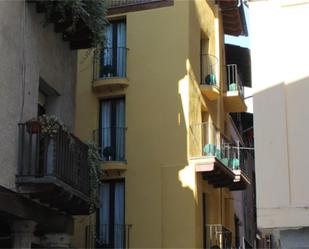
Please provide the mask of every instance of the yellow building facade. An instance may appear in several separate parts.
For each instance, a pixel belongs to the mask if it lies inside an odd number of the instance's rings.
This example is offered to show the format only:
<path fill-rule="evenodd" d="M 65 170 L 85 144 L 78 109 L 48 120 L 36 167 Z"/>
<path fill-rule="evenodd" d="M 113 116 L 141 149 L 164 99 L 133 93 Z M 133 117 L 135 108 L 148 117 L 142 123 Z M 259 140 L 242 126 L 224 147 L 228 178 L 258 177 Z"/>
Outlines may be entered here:
<path fill-rule="evenodd" d="M 235 245 L 235 213 L 231 190 L 243 189 L 250 183 L 239 167 L 230 167 L 232 161 L 225 162 L 223 143 L 232 144 L 230 112 L 242 112 L 246 108 L 236 81 L 233 86 L 227 83 L 228 77 L 225 60 L 224 39 L 224 25 L 219 5 L 209 1 L 195 0 L 193 1 L 159 1 L 160 5 L 152 2 L 122 8 L 117 6 L 110 10 L 108 17 L 111 24 L 107 29 L 107 48 L 93 53 L 88 50 L 80 50 L 79 55 L 76 96 L 76 132 L 83 140 L 97 140 L 102 153 L 101 174 L 102 186 L 101 207 L 95 216 L 78 218 L 75 223 L 75 246 L 81 247 L 90 246 L 145 248 L 208 248 L 215 245 Z"/>

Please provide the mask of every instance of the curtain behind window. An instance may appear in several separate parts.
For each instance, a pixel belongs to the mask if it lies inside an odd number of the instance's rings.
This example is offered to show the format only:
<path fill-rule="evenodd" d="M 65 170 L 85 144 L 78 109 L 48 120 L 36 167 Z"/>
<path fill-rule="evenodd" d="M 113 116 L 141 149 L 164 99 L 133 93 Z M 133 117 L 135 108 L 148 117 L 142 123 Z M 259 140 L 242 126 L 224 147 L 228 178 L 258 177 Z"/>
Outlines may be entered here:
<path fill-rule="evenodd" d="M 110 185 L 109 183 L 105 183 L 101 185 L 100 190 L 100 205 L 99 218 L 100 216 L 99 225 L 99 238 L 100 242 L 104 244 L 108 244 L 110 243 L 109 238 L 109 231 L 110 215 L 109 211 L 110 211 Z"/>
<path fill-rule="evenodd" d="M 106 28 L 106 41 L 105 48 L 103 51 L 101 58 L 101 65 L 103 65 L 103 67 L 101 69 L 101 77 L 107 77 L 109 72 L 110 73 L 111 73 L 110 68 L 104 69 L 105 66 L 111 67 L 113 63 L 113 49 L 112 51 L 113 43 L 113 28 L 112 24 L 108 24 Z"/>
<path fill-rule="evenodd" d="M 115 184 L 115 215 L 114 219 L 115 223 L 114 238 L 114 247 L 117 248 L 124 248 L 124 244 L 125 240 L 124 235 L 125 235 L 124 214 L 124 197 L 125 195 L 124 190 L 125 192 L 124 186 L 124 182 L 119 182 Z"/>
<path fill-rule="evenodd" d="M 117 76 L 121 77 L 125 77 L 126 75 L 126 24 L 125 22 L 121 22 L 117 24 Z"/>
<path fill-rule="evenodd" d="M 101 105 L 102 105 L 101 110 L 101 129 L 100 134 L 101 138 L 100 139 L 102 149 L 103 151 L 105 147 L 107 147 L 111 146 L 111 126 L 111 101 L 103 101 Z"/>
<path fill-rule="evenodd" d="M 117 160 L 124 160 L 125 158 L 125 101 L 124 99 L 120 99 L 116 104 L 116 156 Z"/>
<path fill-rule="evenodd" d="M 126 77 L 126 22 L 117 22 L 109 24 L 106 28 L 106 44 L 104 50 L 102 54 L 101 61 L 102 68 L 101 69 L 101 77 Z"/>

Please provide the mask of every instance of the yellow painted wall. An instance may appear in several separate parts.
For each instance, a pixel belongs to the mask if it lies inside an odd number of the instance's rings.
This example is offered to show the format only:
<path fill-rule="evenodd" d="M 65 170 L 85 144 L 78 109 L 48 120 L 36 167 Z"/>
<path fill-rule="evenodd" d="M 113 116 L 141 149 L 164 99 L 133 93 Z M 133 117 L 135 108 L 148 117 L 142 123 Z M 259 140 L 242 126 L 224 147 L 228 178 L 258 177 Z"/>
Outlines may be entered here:
<path fill-rule="evenodd" d="M 222 223 L 232 230 L 233 204 L 221 206 L 220 198 L 230 198 L 229 190 L 214 189 L 195 173 L 194 166 L 189 164 L 190 154 L 198 149 L 190 134 L 190 125 L 202 122 L 202 110 L 210 112 L 210 119 L 223 129 L 224 115 L 222 95 L 218 101 L 210 102 L 203 98 L 199 89 L 200 73 L 200 37 L 209 37 L 209 53 L 222 58 L 221 49 L 217 47 L 223 45 L 222 23 L 218 18 L 215 6 L 209 6 L 207 1 L 197 0 L 194 1 L 174 1 L 174 6 L 136 12 L 130 12 L 116 18 L 126 18 L 127 28 L 127 75 L 130 85 L 122 90 L 97 93 L 91 87 L 93 76 L 93 57 L 91 53 L 85 56 L 89 51 L 83 50 L 79 52 L 77 95 L 76 132 L 83 140 L 91 139 L 93 130 L 98 129 L 99 121 L 99 100 L 113 96 L 125 96 L 126 106 L 126 157 L 128 170 L 124 173 L 126 190 L 125 217 L 127 224 L 132 224 L 130 243 L 131 248 L 145 248 L 154 247 L 159 248 L 174 247 L 199 248 L 203 247 L 202 220 L 202 192 L 207 193 L 208 199 L 207 213 L 209 223 Z M 77 223 L 75 244 L 79 247 L 85 246 L 81 239 L 84 230 L 81 225 L 83 217 Z M 220 61 L 219 69 L 224 62 Z"/>

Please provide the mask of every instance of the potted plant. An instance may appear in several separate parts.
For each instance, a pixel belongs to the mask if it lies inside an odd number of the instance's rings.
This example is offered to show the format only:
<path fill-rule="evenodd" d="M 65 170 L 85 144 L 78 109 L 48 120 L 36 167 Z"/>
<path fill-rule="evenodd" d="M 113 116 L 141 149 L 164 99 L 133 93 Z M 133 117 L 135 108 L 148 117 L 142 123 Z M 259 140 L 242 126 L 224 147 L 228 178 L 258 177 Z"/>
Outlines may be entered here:
<path fill-rule="evenodd" d="M 212 73 L 208 74 L 205 78 L 205 84 L 210 85 L 216 85 L 216 77 L 214 73 Z"/>
<path fill-rule="evenodd" d="M 63 122 L 59 120 L 56 116 L 52 115 L 44 115 L 40 116 L 39 119 L 38 119 L 40 123 L 42 128 L 41 129 L 43 135 L 51 138 L 55 136 L 58 132 L 60 128 L 64 131 L 67 132 L 67 129 Z"/>
<path fill-rule="evenodd" d="M 33 118 L 26 122 L 27 131 L 30 133 L 35 134 L 42 132 L 41 131 L 41 125 L 40 121 L 35 118 Z"/>
<path fill-rule="evenodd" d="M 115 151 L 113 147 L 109 146 L 108 146 L 106 147 L 105 147 L 103 151 L 103 155 L 106 160 L 106 161 L 110 161 L 113 160 L 114 156 L 115 158 Z"/>
<path fill-rule="evenodd" d="M 102 69 L 102 73 L 103 77 L 112 77 L 114 75 L 113 70 L 114 72 L 114 67 L 112 65 L 108 64 L 107 65 L 103 65 Z"/>
<path fill-rule="evenodd" d="M 237 84 L 235 83 L 230 83 L 229 86 L 229 91 L 237 91 L 238 89 L 237 88 Z"/>

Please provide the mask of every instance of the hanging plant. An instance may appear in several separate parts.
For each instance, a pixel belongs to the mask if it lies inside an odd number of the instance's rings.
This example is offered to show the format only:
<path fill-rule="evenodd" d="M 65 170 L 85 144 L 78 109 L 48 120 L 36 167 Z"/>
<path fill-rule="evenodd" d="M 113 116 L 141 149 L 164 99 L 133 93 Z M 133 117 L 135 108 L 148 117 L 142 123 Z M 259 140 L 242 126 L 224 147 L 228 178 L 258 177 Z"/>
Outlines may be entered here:
<path fill-rule="evenodd" d="M 105 26 L 107 22 L 106 18 L 107 8 L 105 0 L 37 0 L 32 2 L 36 2 L 45 14 L 45 24 L 52 23 L 61 24 L 65 27 L 64 34 L 67 35 L 73 34 L 79 29 L 78 25 L 81 23 L 85 24 L 91 33 L 92 47 L 102 47 L 104 43 L 105 37 Z"/>
<path fill-rule="evenodd" d="M 92 213 L 96 210 L 98 202 L 99 188 L 101 183 L 100 178 L 100 165 L 101 159 L 98 148 L 95 142 L 91 141 L 87 141 L 88 149 L 88 158 L 90 187 L 90 213 Z"/>
<path fill-rule="evenodd" d="M 52 138 L 58 133 L 60 128 L 64 131 L 68 133 L 67 127 L 66 127 L 62 121 L 55 116 L 53 115 L 48 115 L 44 114 L 38 118 L 39 123 L 40 121 L 41 127 L 41 133 L 43 136 L 47 136 L 51 138 Z"/>
<path fill-rule="evenodd" d="M 68 132 L 68 128 L 67 127 L 60 119 L 53 115 L 49 115 L 43 114 L 45 115 L 40 116 L 37 118 L 33 118 L 26 122 L 27 126 L 27 131 L 31 133 L 40 133 L 43 137 L 54 138 L 58 133 L 61 129 L 66 134 L 69 140 L 69 147 L 71 151 L 73 151 L 75 147 L 75 141 L 72 135 Z"/>

